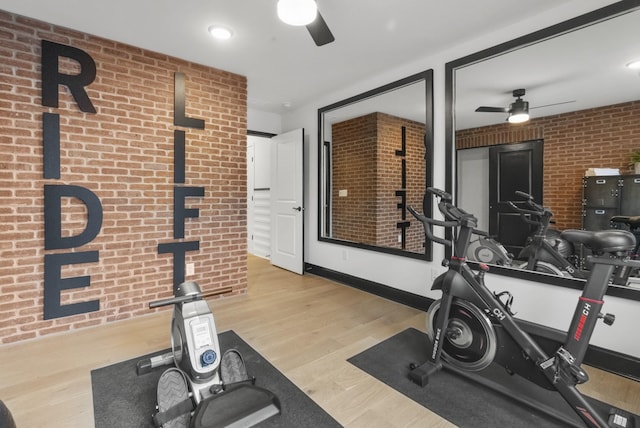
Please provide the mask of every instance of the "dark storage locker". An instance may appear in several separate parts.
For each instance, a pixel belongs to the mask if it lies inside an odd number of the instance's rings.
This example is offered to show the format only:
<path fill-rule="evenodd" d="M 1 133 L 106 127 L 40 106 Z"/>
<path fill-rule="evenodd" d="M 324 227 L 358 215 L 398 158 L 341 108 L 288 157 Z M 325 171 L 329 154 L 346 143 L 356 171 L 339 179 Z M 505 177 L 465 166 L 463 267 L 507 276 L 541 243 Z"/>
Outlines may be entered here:
<path fill-rule="evenodd" d="M 607 207 L 611 208 L 615 207 L 619 207 L 619 176 L 595 176 L 591 177 L 585 177 L 583 180 L 584 185 L 583 200 L 583 205 L 587 207 Z"/>
<path fill-rule="evenodd" d="M 593 231 L 612 229 L 610 222 L 611 217 L 619 214 L 618 208 L 603 208 L 585 207 L 583 213 L 583 229 Z"/>
<path fill-rule="evenodd" d="M 636 216 L 640 215 L 640 175 L 620 176 L 620 215 L 629 216 Z"/>
<path fill-rule="evenodd" d="M 614 228 L 610 222 L 610 218 L 615 215 L 634 216 L 640 215 L 640 175 L 620 175 L 616 176 L 596 176 L 583 178 L 583 230 L 601 230 Z"/>

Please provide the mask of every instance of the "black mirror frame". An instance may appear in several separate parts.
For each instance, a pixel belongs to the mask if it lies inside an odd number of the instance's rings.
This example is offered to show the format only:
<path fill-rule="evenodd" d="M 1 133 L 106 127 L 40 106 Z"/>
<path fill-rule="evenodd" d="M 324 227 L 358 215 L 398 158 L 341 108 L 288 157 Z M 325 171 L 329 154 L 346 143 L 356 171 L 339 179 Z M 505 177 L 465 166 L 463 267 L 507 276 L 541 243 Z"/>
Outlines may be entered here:
<path fill-rule="evenodd" d="M 624 0 L 551 26 L 446 63 L 445 68 L 445 151 L 445 191 L 457 195 L 456 183 L 454 179 L 455 145 L 454 137 L 455 133 L 454 123 L 455 93 L 455 71 L 460 68 L 540 42 L 627 13 L 632 12 L 640 8 L 640 0 Z M 552 276 L 539 273 L 513 269 L 491 265 L 491 272 L 511 277 L 532 281 L 537 281 L 559 286 L 581 290 L 584 286 L 584 280 Z M 607 295 L 625 298 L 632 300 L 640 300 L 640 290 L 617 286 L 608 288 Z M 447 239 L 452 238 L 448 232 Z"/>
<path fill-rule="evenodd" d="M 322 223 L 323 219 L 322 210 L 322 159 L 324 146 L 323 141 L 323 116 L 326 112 L 370 98 L 374 96 L 388 92 L 398 88 L 422 81 L 425 81 L 425 102 L 426 110 L 425 125 L 426 129 L 425 138 L 426 159 L 425 164 L 426 171 L 425 178 L 425 189 L 433 184 L 433 150 L 434 146 L 433 133 L 434 116 L 433 111 L 433 70 L 429 69 L 424 71 L 373 89 L 318 109 L 318 214 L 318 226 L 317 233 L 318 241 L 326 242 L 406 257 L 432 261 L 432 243 L 426 239 L 424 253 L 415 253 L 393 248 L 382 247 L 335 239 L 322 236 Z M 423 204 L 423 210 L 427 216 L 432 216 L 431 204 Z"/>

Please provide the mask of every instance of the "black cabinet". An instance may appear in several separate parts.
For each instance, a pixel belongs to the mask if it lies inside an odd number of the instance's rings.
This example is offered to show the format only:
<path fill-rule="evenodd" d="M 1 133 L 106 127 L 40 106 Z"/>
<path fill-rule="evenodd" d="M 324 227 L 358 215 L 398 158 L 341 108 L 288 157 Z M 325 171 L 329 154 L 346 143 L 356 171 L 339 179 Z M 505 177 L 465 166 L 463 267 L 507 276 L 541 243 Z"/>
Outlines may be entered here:
<path fill-rule="evenodd" d="M 640 215 L 640 175 L 619 175 L 617 176 L 595 176 L 583 178 L 583 216 L 582 227 L 586 230 L 602 230 L 611 228 L 610 219 L 614 215 L 635 216 Z"/>
<path fill-rule="evenodd" d="M 627 176 L 620 176 L 620 215 L 629 216 L 635 216 L 640 215 L 640 175 L 629 175 Z"/>

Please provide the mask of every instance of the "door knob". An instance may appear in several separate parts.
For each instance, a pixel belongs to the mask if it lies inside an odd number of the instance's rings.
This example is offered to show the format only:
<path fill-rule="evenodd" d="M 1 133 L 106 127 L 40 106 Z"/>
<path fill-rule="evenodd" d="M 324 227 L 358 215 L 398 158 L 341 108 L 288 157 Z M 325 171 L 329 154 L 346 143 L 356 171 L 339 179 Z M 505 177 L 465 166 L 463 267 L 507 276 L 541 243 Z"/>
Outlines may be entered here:
<path fill-rule="evenodd" d="M 292 209 L 297 211 L 300 212 L 304 209 L 303 208 L 299 206 L 297 207 L 293 207 Z"/>

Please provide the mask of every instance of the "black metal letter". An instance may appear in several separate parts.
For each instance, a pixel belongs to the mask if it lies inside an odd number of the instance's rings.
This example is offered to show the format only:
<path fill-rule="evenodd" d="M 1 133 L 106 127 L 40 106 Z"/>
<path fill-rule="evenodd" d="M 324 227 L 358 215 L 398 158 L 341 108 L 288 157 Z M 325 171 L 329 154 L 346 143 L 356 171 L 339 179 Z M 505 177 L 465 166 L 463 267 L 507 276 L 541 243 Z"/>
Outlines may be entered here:
<path fill-rule="evenodd" d="M 174 186 L 174 238 L 178 239 L 180 238 L 184 238 L 185 224 L 186 217 L 195 218 L 199 217 L 199 209 L 196 208 L 190 209 L 185 208 L 185 197 L 204 197 L 204 187 L 182 187 Z"/>
<path fill-rule="evenodd" d="M 43 178 L 48 179 L 60 179 L 60 122 L 58 114 L 48 113 L 43 113 Z"/>
<path fill-rule="evenodd" d="M 158 254 L 173 253 L 173 275 L 174 295 L 176 292 L 178 287 L 185 279 L 185 253 L 188 251 L 199 251 L 199 241 L 190 241 L 186 242 L 179 242 L 158 244 Z"/>
<path fill-rule="evenodd" d="M 203 119 L 199 119 L 189 118 L 185 116 L 186 112 L 185 103 L 185 75 L 182 73 L 176 72 L 174 76 L 174 125 L 188 127 L 198 129 L 205 129 L 205 124 Z"/>
<path fill-rule="evenodd" d="M 45 250 L 69 248 L 79 247 L 89 242 L 97 236 L 102 226 L 103 214 L 102 206 L 100 200 L 93 192 L 83 187 L 71 185 L 44 185 L 45 245 Z M 87 209 L 87 223 L 84 231 L 78 235 L 67 237 L 62 237 L 62 214 L 61 201 L 62 197 L 75 197 L 84 203 Z"/>
<path fill-rule="evenodd" d="M 42 93 L 42 106 L 58 107 L 59 99 L 58 85 L 62 84 L 68 87 L 81 111 L 91 113 L 97 113 L 84 88 L 94 81 L 96 76 L 96 66 L 94 60 L 85 52 L 77 48 L 52 42 L 46 40 L 42 40 L 41 45 L 42 55 L 41 59 Z M 80 64 L 80 73 L 75 75 L 63 74 L 59 72 L 59 56 L 70 58 L 76 61 Z"/>
<path fill-rule="evenodd" d="M 174 130 L 174 183 L 185 183 L 185 132 L 181 130 Z"/>
<path fill-rule="evenodd" d="M 51 254 L 45 255 L 44 266 L 44 277 L 43 316 L 44 320 L 63 317 L 96 311 L 100 310 L 100 304 L 99 300 L 88 301 L 64 305 L 60 305 L 60 294 L 62 290 L 85 287 L 90 286 L 90 276 L 85 276 L 66 278 L 61 278 L 61 266 L 66 265 L 98 262 L 99 258 L 99 251 L 90 251 L 86 252 L 81 252 L 58 254 Z"/>

